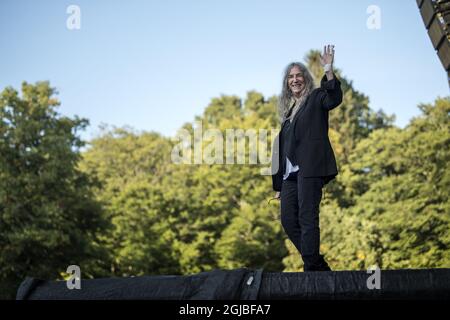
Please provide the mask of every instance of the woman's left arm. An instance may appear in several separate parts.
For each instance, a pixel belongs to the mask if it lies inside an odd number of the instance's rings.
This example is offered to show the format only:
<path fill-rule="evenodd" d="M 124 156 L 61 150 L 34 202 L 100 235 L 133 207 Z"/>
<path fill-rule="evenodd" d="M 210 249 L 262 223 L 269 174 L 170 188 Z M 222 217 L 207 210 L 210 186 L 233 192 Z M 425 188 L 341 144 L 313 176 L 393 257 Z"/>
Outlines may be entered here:
<path fill-rule="evenodd" d="M 322 107 L 328 111 L 329 111 L 337 107 L 342 101 L 343 96 L 340 84 L 340 82 L 334 74 L 333 72 L 334 50 L 334 46 L 329 45 L 324 47 L 323 55 L 320 56 L 320 61 L 325 71 L 325 76 L 321 80 L 321 88 L 324 89 L 321 99 Z"/>

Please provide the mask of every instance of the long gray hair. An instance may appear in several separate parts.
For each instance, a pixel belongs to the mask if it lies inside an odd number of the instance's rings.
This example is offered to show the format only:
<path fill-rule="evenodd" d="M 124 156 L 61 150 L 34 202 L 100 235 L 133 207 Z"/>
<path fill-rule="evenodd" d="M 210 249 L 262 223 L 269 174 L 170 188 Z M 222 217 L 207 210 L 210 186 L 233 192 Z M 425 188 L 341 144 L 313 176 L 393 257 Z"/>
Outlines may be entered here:
<path fill-rule="evenodd" d="M 299 62 L 292 62 L 285 68 L 282 85 L 282 90 L 278 102 L 278 106 L 279 118 L 281 123 L 285 120 L 290 107 L 290 102 L 293 96 L 288 84 L 288 77 L 290 72 L 293 67 L 297 66 L 300 70 L 303 76 L 304 80 L 304 87 L 301 93 L 300 101 L 296 105 L 289 118 L 292 120 L 294 116 L 298 109 L 314 88 L 314 82 L 313 78 L 311 74 L 308 70 L 305 65 Z"/>

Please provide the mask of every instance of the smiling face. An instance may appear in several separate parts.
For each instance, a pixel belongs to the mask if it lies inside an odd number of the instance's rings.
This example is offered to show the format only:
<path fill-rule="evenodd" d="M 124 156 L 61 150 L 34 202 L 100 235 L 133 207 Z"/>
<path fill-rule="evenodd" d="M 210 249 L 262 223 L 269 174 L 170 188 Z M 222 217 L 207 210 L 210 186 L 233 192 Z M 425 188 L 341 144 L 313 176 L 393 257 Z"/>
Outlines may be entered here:
<path fill-rule="evenodd" d="M 288 86 L 295 98 L 299 98 L 303 89 L 304 89 L 305 85 L 305 80 L 301 71 L 299 67 L 295 66 L 291 68 L 291 69 L 288 76 Z"/>

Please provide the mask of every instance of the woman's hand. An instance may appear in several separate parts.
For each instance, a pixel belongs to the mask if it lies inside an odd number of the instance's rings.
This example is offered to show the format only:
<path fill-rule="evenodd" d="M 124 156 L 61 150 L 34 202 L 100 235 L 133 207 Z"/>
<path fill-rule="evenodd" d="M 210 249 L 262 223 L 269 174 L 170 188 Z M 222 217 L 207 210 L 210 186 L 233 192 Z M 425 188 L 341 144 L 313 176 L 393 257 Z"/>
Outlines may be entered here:
<path fill-rule="evenodd" d="M 327 79 L 328 80 L 334 79 L 333 78 L 333 72 L 334 50 L 334 45 L 326 45 L 328 46 L 324 46 L 324 50 L 322 55 L 320 57 L 320 61 L 324 69 Z"/>
<path fill-rule="evenodd" d="M 270 199 L 268 202 L 269 205 L 270 203 L 270 201 L 275 200 L 280 200 L 281 196 L 280 198 L 280 192 L 276 192 L 275 197 Z"/>
<path fill-rule="evenodd" d="M 327 64 L 329 64 L 332 66 L 334 59 L 334 54 L 335 50 L 334 49 L 334 45 L 326 45 L 328 46 L 324 46 L 324 50 L 322 55 L 320 57 L 320 61 L 323 67 L 324 66 Z"/>

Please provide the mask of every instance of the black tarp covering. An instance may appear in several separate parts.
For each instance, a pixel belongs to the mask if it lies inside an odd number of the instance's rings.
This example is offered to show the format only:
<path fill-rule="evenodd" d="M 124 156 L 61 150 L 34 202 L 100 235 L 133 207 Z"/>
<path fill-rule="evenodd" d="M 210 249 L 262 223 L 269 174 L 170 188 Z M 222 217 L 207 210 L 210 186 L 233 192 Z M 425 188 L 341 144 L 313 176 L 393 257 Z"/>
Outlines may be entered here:
<path fill-rule="evenodd" d="M 81 289 L 68 289 L 65 281 L 47 281 L 31 278 L 26 278 L 19 287 L 16 298 L 20 300 L 27 299 L 33 300 L 48 299 L 76 299 L 89 300 L 96 299 L 107 300 L 124 299 L 189 300 L 259 300 L 300 299 L 402 299 L 450 299 L 450 269 L 388 270 L 381 270 L 381 289 L 368 289 L 367 280 L 371 275 L 364 271 L 307 272 L 297 273 L 273 273 L 243 268 L 234 270 L 217 270 L 185 276 L 171 275 L 122 278 L 81 279 Z"/>
<path fill-rule="evenodd" d="M 45 281 L 28 277 L 23 281 L 18 290 L 16 298 L 20 300 L 59 299 L 81 299 L 85 300 L 98 299 L 104 300 L 121 299 L 149 299 L 172 300 L 233 300 L 238 299 L 253 300 L 257 298 L 257 293 L 260 286 L 258 282 L 261 278 L 262 270 L 253 270 L 243 269 L 231 270 L 217 270 L 186 276 L 169 275 L 155 276 L 146 276 L 123 278 L 110 278 L 81 280 L 81 289 L 68 289 L 65 281 Z M 249 277 L 253 277 L 250 286 L 246 284 Z"/>

